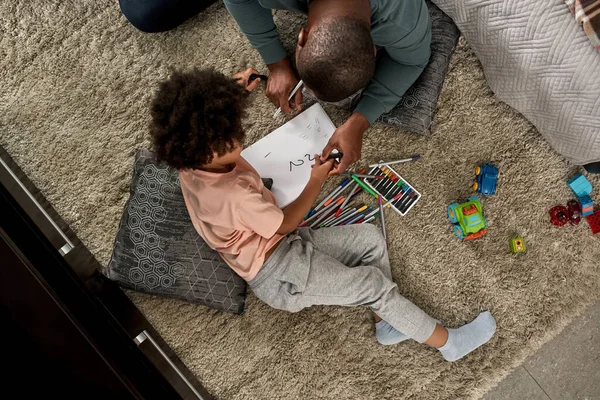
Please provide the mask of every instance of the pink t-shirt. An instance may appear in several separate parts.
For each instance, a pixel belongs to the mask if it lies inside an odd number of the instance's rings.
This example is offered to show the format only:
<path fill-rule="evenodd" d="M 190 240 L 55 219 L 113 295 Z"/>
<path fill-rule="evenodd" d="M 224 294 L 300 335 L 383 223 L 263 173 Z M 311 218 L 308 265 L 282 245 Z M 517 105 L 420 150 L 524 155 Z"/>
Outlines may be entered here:
<path fill-rule="evenodd" d="M 283 220 L 283 211 L 277 207 L 276 200 L 271 191 L 266 188 L 257 172 L 247 161 L 240 157 L 233 170 L 226 173 L 216 173 L 192 169 L 179 171 L 181 188 L 190 217 L 198 233 L 212 249 L 216 250 L 230 267 L 245 280 L 250 280 L 255 277 L 264 262 L 266 253 L 282 239 L 284 235 L 276 234 Z"/>

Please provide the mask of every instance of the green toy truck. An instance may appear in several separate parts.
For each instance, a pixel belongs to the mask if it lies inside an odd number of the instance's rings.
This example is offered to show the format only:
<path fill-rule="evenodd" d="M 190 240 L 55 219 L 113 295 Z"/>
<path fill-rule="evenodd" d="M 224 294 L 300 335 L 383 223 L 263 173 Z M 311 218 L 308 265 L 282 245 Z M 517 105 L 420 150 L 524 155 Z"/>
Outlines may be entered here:
<path fill-rule="evenodd" d="M 448 206 L 448 218 L 453 225 L 454 233 L 458 238 L 466 240 L 471 240 L 479 238 L 487 233 L 487 222 L 483 215 L 481 204 L 477 196 L 471 196 L 464 204 L 454 203 Z"/>

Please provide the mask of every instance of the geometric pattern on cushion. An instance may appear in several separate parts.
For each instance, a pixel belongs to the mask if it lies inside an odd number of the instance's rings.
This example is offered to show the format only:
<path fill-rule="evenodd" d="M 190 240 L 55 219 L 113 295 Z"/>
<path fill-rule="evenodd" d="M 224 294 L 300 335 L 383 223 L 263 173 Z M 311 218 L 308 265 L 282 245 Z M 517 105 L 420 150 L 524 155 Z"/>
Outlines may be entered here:
<path fill-rule="evenodd" d="M 518 111 L 533 124 L 556 151 L 575 164 L 586 164 L 600 161 L 600 53 L 591 46 L 587 37 L 561 0 L 433 0 L 442 10 L 452 18 L 482 64 L 487 82 L 497 97 Z"/>
<path fill-rule="evenodd" d="M 242 313 L 244 309 L 247 284 L 221 258 L 218 253 L 208 247 L 196 231 L 189 217 L 180 187 L 178 171 L 156 161 L 153 153 L 147 150 L 138 150 L 136 158 L 130 192 L 130 198 L 126 204 L 117 234 L 111 259 L 103 273 L 123 287 L 146 293 L 180 299 L 233 313 Z"/>

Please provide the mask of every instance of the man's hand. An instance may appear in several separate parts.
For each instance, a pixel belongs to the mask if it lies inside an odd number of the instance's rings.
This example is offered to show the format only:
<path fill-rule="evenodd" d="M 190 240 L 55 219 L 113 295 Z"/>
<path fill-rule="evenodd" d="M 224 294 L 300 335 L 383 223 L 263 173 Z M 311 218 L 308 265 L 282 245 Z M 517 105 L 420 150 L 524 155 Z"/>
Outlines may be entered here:
<path fill-rule="evenodd" d="M 325 161 L 334 148 L 343 153 L 343 156 L 338 164 L 330 171 L 329 175 L 338 174 L 345 171 L 348 167 L 359 159 L 361 154 L 363 133 L 369 128 L 369 121 L 362 115 L 355 112 L 344 124 L 337 128 L 322 152 L 321 161 Z"/>
<path fill-rule="evenodd" d="M 296 110 L 301 110 L 302 100 L 302 91 L 298 90 L 294 98 L 289 101 L 287 100 L 292 91 L 299 81 L 299 79 L 289 60 L 287 57 L 276 63 L 267 65 L 270 71 L 267 87 L 265 93 L 267 96 L 276 107 L 281 107 L 282 112 L 288 113 L 293 111 L 290 102 Z"/>
<path fill-rule="evenodd" d="M 312 167 L 311 175 L 311 179 L 315 180 L 321 185 L 328 179 L 329 173 L 332 169 L 334 164 L 334 160 L 333 159 L 322 162 L 318 154 L 315 154 L 315 163 Z"/>
<path fill-rule="evenodd" d="M 259 77 L 250 82 L 250 74 L 259 74 L 257 71 L 251 68 L 247 68 L 249 69 L 244 70 L 233 75 L 233 79 L 239 84 L 245 88 L 249 92 L 256 88 L 260 84 L 261 80 Z"/>

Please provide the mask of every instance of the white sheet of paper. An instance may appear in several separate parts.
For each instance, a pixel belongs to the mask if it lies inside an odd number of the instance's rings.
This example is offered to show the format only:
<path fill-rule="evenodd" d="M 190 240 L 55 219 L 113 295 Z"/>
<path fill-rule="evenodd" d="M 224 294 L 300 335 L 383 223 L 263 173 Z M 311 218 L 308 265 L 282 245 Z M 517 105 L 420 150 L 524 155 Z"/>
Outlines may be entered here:
<path fill-rule="evenodd" d="M 310 178 L 311 166 L 314 162 L 314 154 L 320 154 L 334 132 L 336 128 L 320 104 L 316 103 L 297 116 L 244 150 L 241 154 L 257 171 L 262 178 L 273 178 L 272 190 L 277 200 L 279 207 L 283 208 L 296 199 L 301 193 Z"/>

